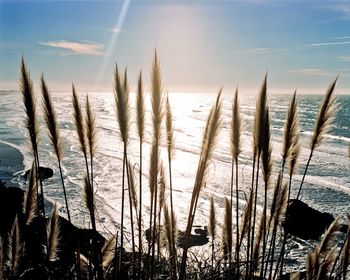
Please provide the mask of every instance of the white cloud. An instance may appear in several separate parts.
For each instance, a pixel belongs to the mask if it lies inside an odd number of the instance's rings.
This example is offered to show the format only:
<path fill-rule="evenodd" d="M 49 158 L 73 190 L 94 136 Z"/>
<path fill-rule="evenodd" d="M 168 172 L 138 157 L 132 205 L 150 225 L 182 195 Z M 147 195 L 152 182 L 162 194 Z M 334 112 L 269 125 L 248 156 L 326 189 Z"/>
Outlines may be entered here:
<path fill-rule="evenodd" d="M 115 33 L 123 33 L 124 31 L 120 28 L 115 27 L 109 30 L 112 32 Z"/>
<path fill-rule="evenodd" d="M 332 74 L 327 71 L 327 70 L 320 68 L 304 68 L 306 69 L 301 69 L 290 71 L 293 73 L 295 73 L 308 76 L 327 76 Z"/>
<path fill-rule="evenodd" d="M 344 36 L 342 37 L 337 37 L 331 39 L 333 40 L 345 40 L 350 39 L 350 36 Z"/>
<path fill-rule="evenodd" d="M 316 43 L 304 45 L 307 47 L 315 47 L 324 46 L 339 45 L 343 45 L 350 44 L 350 41 L 342 41 L 338 42 L 326 42 Z"/>
<path fill-rule="evenodd" d="M 76 54 L 95 55 L 101 55 L 103 54 L 101 50 L 102 46 L 104 45 L 93 42 L 86 41 L 78 42 L 62 40 L 58 41 L 55 41 L 39 42 L 39 44 L 52 47 L 64 49 L 73 52 L 72 54 Z"/>

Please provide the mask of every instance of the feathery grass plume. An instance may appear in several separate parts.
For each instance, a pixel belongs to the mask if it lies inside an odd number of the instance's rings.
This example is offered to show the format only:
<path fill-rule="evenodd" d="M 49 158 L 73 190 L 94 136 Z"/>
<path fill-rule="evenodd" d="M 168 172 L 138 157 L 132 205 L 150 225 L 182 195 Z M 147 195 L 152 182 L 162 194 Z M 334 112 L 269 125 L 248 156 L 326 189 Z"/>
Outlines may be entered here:
<path fill-rule="evenodd" d="M 59 230 L 58 217 L 57 206 L 55 202 L 54 206 L 50 220 L 50 221 L 47 227 L 48 244 L 47 253 L 47 257 L 48 261 L 52 261 L 56 259 L 57 255 L 57 249 L 59 241 Z"/>
<path fill-rule="evenodd" d="M 62 159 L 62 154 L 63 150 L 62 147 L 62 143 L 57 122 L 57 118 L 56 113 L 54 109 L 51 97 L 48 89 L 43 74 L 41 77 L 41 86 L 42 98 L 44 117 L 48 130 L 49 141 L 54 149 L 56 155 L 59 161 L 60 160 Z"/>
<path fill-rule="evenodd" d="M 333 248 L 324 258 L 320 263 L 317 274 L 317 278 L 315 279 L 320 280 L 327 279 L 331 268 L 333 263 L 335 259 L 335 249 Z"/>
<path fill-rule="evenodd" d="M 312 280 L 313 278 L 315 268 L 315 264 L 317 260 L 316 254 L 311 250 L 308 250 L 307 256 L 306 259 L 306 274 L 307 278 L 305 279 Z"/>
<path fill-rule="evenodd" d="M 8 265 L 9 269 L 13 276 L 17 275 L 17 270 L 18 268 L 22 250 L 22 244 L 20 238 L 20 232 L 17 215 L 16 217 L 9 235 L 8 248 Z"/>
<path fill-rule="evenodd" d="M 169 158 L 171 156 L 174 150 L 174 147 L 173 125 L 172 126 L 173 117 L 171 109 L 168 94 L 166 97 L 166 114 L 165 112 L 166 118 L 166 124 L 167 140 L 167 144 Z"/>
<path fill-rule="evenodd" d="M 262 84 L 256 105 L 256 109 L 254 117 L 253 145 L 253 157 L 252 184 L 252 188 L 254 188 L 254 173 L 256 171 L 255 181 L 254 200 L 254 204 L 252 214 L 252 219 L 251 244 L 251 251 L 250 256 L 253 257 L 254 244 L 255 236 L 256 218 L 257 214 L 257 200 L 258 190 L 259 172 L 260 158 L 262 153 L 263 145 L 266 147 L 267 139 L 266 127 L 267 122 L 266 120 L 268 116 L 267 109 L 267 74 L 266 74 Z M 268 172 L 264 174 L 265 184 L 266 185 L 266 181 Z M 255 161 L 257 161 L 257 166 L 255 171 Z M 267 158 L 268 154 L 265 152 L 265 159 Z M 251 277 L 252 270 L 249 271 Z M 266 196 L 266 187 L 265 188 L 265 198 Z M 266 211 L 266 207 L 264 207 L 265 211 Z M 265 160 L 265 164 L 267 161 Z M 266 218 L 266 212 L 265 216 Z"/>
<path fill-rule="evenodd" d="M 282 175 L 279 175 L 279 179 L 281 181 L 277 183 L 275 191 L 274 198 L 274 200 L 276 196 L 276 200 L 274 210 L 269 213 L 271 213 L 271 217 L 269 217 L 273 219 L 272 231 L 272 235 L 270 243 L 270 246 L 266 261 L 267 261 L 266 268 L 267 270 L 268 263 L 270 257 L 270 278 L 272 277 L 273 271 L 273 263 L 275 252 L 276 243 L 277 237 L 278 224 L 282 222 L 282 221 L 285 217 L 285 215 L 287 208 L 288 189 L 287 184 L 282 184 Z M 263 273 L 266 274 L 266 271 Z"/>
<path fill-rule="evenodd" d="M 166 188 L 166 182 L 165 175 L 164 166 L 161 162 L 160 166 L 159 175 L 160 175 L 159 184 L 160 188 L 159 189 L 159 209 L 160 213 L 164 205 L 166 200 L 165 192 Z"/>
<path fill-rule="evenodd" d="M 95 209 L 94 200 L 94 194 L 93 190 L 91 186 L 91 183 L 87 175 L 84 178 L 84 201 L 87 208 L 89 211 L 91 220 L 94 215 L 94 207 Z M 92 221 L 91 221 L 92 223 L 94 222 Z"/>
<path fill-rule="evenodd" d="M 337 217 L 328 228 L 325 232 L 321 241 L 317 246 L 316 249 L 316 254 L 322 256 L 324 256 L 329 253 L 329 252 L 332 248 L 333 247 L 336 236 L 336 232 L 339 231 L 340 227 L 339 221 L 339 217 Z"/>
<path fill-rule="evenodd" d="M 125 81 L 119 72 L 118 67 L 116 64 L 115 74 L 114 79 L 115 77 L 115 88 L 114 93 L 116 108 L 117 119 L 119 127 L 120 138 L 125 145 L 127 145 L 129 141 L 129 123 L 130 115 L 129 98 L 129 94 L 126 79 Z M 126 69 L 125 71 L 124 77 L 127 78 Z"/>
<path fill-rule="evenodd" d="M 261 156 L 263 171 L 265 186 L 265 191 L 269 186 L 272 170 L 272 162 L 271 155 L 272 151 L 271 144 L 270 120 L 269 113 L 269 107 L 266 105 L 262 131 L 261 148 Z M 265 204 L 266 202 L 266 195 L 265 197 Z"/>
<path fill-rule="evenodd" d="M 142 72 L 140 71 L 138 80 L 138 84 L 136 100 L 136 106 L 137 126 L 137 130 L 139 138 L 139 150 L 140 154 L 139 159 L 139 214 L 138 221 L 139 241 L 139 266 L 141 269 L 142 246 L 142 189 L 142 146 L 144 138 L 145 120 L 145 107 L 143 87 L 142 78 Z"/>
<path fill-rule="evenodd" d="M 75 88 L 74 84 L 72 84 L 72 92 L 73 102 L 74 112 L 73 116 L 79 140 L 80 147 L 81 153 L 82 151 L 84 155 L 86 158 L 87 153 L 86 132 L 86 130 L 84 124 L 82 111 L 81 107 Z"/>
<path fill-rule="evenodd" d="M 338 78 L 336 78 L 331 84 L 327 90 L 325 97 L 321 106 L 319 110 L 317 119 L 314 128 L 310 143 L 310 153 L 305 169 L 299 189 L 296 199 L 299 199 L 306 174 L 311 159 L 314 151 L 320 144 L 324 137 L 326 133 L 329 129 L 335 116 L 336 106 L 336 100 L 333 94 Z"/>
<path fill-rule="evenodd" d="M 244 238 L 247 234 L 249 230 L 249 221 L 251 218 L 252 209 L 253 203 L 253 192 L 251 189 L 247 202 L 243 211 L 242 219 L 240 228 L 241 228 L 239 245 L 241 245 Z"/>
<path fill-rule="evenodd" d="M 89 151 L 91 157 L 94 157 L 97 149 L 96 132 L 96 122 L 95 115 L 93 114 L 89 100 L 89 96 L 87 94 L 86 101 L 86 107 L 85 105 L 86 113 L 86 135 L 88 151 Z"/>
<path fill-rule="evenodd" d="M 225 212 L 224 217 L 223 236 L 223 243 L 224 251 L 228 253 L 223 257 L 227 258 L 228 256 L 229 266 L 231 266 L 232 256 L 232 247 L 233 243 L 232 236 L 232 218 L 230 201 L 226 198 L 225 199 Z"/>
<path fill-rule="evenodd" d="M 137 216 L 138 207 L 138 203 L 136 191 L 135 177 L 132 164 L 130 160 L 128 160 L 128 179 L 130 191 L 131 203 L 135 210 Z"/>
<path fill-rule="evenodd" d="M 155 49 L 154 59 L 152 64 L 151 75 L 151 97 L 152 119 L 152 131 L 153 136 L 152 145 L 155 145 L 151 149 L 159 150 L 159 146 L 161 134 L 161 125 L 163 118 L 164 113 L 163 109 L 164 97 L 161 78 L 160 65 L 158 59 L 156 50 Z M 152 264 L 151 266 L 150 277 L 153 277 L 154 268 L 155 246 L 157 211 L 158 185 L 157 187 L 158 179 L 159 161 L 158 150 L 155 154 L 155 161 L 154 166 L 158 168 L 155 171 L 155 183 L 153 192 L 154 194 L 151 200 L 151 209 L 153 204 L 153 219 L 152 242 L 152 251 L 151 260 Z"/>
<path fill-rule="evenodd" d="M 287 114 L 284 129 L 284 139 L 282 151 L 282 174 L 286 161 L 289 159 L 291 159 L 293 150 L 293 145 L 294 147 L 297 140 L 298 142 L 299 136 L 299 121 L 297 111 L 297 106 L 296 91 L 294 91 L 293 97 L 290 103 Z"/>
<path fill-rule="evenodd" d="M 37 184 L 36 166 L 34 162 L 33 162 L 29 178 L 27 181 L 27 188 L 25 196 L 24 206 L 25 222 L 28 226 L 31 223 L 34 218 L 36 214 L 37 200 L 36 202 Z"/>
<path fill-rule="evenodd" d="M 106 271 L 107 271 L 110 266 L 112 261 L 114 257 L 114 250 L 116 239 L 113 235 L 112 237 L 107 240 L 104 245 L 102 249 L 102 264 L 105 272 Z"/>
<path fill-rule="evenodd" d="M 210 203 L 209 222 L 208 230 L 212 240 L 211 247 L 212 247 L 211 258 L 211 265 L 213 269 L 214 263 L 214 253 L 215 247 L 216 229 L 216 218 L 215 211 L 214 200 L 213 196 L 211 196 Z"/>
<path fill-rule="evenodd" d="M 145 120 L 145 108 L 144 93 L 142 79 L 142 72 L 139 73 L 137 92 L 136 101 L 136 106 L 137 126 L 137 130 L 140 141 L 141 142 L 143 142 L 144 138 Z"/>
<path fill-rule="evenodd" d="M 300 278 L 300 272 L 292 272 L 290 275 L 290 280 L 299 280 Z"/>
<path fill-rule="evenodd" d="M 117 120 L 119 127 L 119 134 L 124 146 L 123 151 L 124 154 L 123 159 L 122 192 L 121 215 L 120 228 L 121 226 L 121 248 L 123 248 L 124 234 L 124 214 L 125 192 L 125 187 L 124 189 L 125 181 L 125 168 L 127 168 L 127 147 L 129 140 L 129 120 L 130 116 L 129 99 L 129 95 L 127 77 L 127 71 L 125 68 L 124 77 L 119 73 L 118 66 L 116 65 L 115 73 L 114 77 L 115 85 L 114 94 L 116 106 L 116 112 Z M 118 263 L 118 268 L 117 273 L 121 273 L 122 259 L 122 249 L 120 252 Z M 117 253 L 117 242 L 115 250 Z M 131 212 L 133 207 L 130 207 Z M 133 247 L 133 253 L 134 251 L 134 245 Z"/>
<path fill-rule="evenodd" d="M 221 118 L 222 105 L 221 96 L 222 89 L 220 89 L 215 104 L 210 111 L 204 132 L 201 149 L 199 162 L 197 170 L 195 182 L 194 187 L 192 194 L 190 208 L 185 235 L 185 240 L 182 260 L 180 274 L 180 279 L 184 279 L 185 275 L 189 239 L 194 219 L 198 201 L 201 191 L 204 185 L 206 174 L 208 170 L 209 164 L 213 156 L 214 149 L 218 134 L 220 130 L 222 121 Z"/>
<path fill-rule="evenodd" d="M 171 261 L 171 267 L 172 279 L 177 279 L 177 268 L 176 261 L 177 263 L 176 256 L 177 256 L 175 242 L 176 244 L 176 238 L 175 234 L 176 232 L 176 228 L 172 227 L 174 226 L 174 222 L 172 220 L 173 216 L 174 218 L 174 213 L 171 213 L 167 205 L 167 204 L 164 205 L 164 209 L 163 216 L 164 214 L 165 227 L 166 235 L 168 243 L 168 248 Z"/>
<path fill-rule="evenodd" d="M 51 98 L 50 94 L 43 76 L 42 74 L 41 79 L 42 105 L 43 109 L 45 122 L 48 130 L 48 134 L 49 140 L 55 152 L 58 162 L 61 178 L 66 207 L 68 219 L 70 223 L 71 221 L 69 209 L 67 198 L 66 191 L 63 178 L 63 174 L 61 164 L 63 153 L 63 146 L 58 127 L 56 114 Z"/>
<path fill-rule="evenodd" d="M 340 257 L 340 262 L 339 269 L 340 275 L 342 275 L 344 279 L 346 279 L 347 271 L 347 269 L 350 263 L 350 243 L 349 239 L 350 231 L 350 215 L 348 214 L 347 213 L 348 225 L 348 230 L 346 238 L 341 249 L 339 253 L 340 254 L 339 259 Z"/>
<path fill-rule="evenodd" d="M 21 77 L 19 83 L 25 109 L 26 117 L 25 121 L 26 127 L 28 131 L 32 149 L 35 158 L 38 150 L 39 134 L 39 130 L 37 118 L 36 107 L 36 102 L 34 94 L 33 85 L 31 78 L 23 57 L 22 56 L 21 63 Z"/>
<path fill-rule="evenodd" d="M 254 129 L 253 138 L 253 149 L 254 155 L 256 155 L 260 153 L 262 148 L 262 138 L 263 132 L 262 130 L 264 126 L 264 122 L 266 114 L 267 94 L 267 74 L 266 74 L 261 87 L 258 99 L 256 103 L 256 108 L 254 118 L 254 126 L 253 131 Z"/>
<path fill-rule="evenodd" d="M 231 217 L 233 212 L 232 206 L 233 208 L 233 188 L 234 162 L 236 166 L 236 175 L 235 173 L 236 179 L 236 263 L 239 264 L 239 231 L 240 233 L 239 224 L 239 198 L 238 175 L 238 157 L 241 151 L 240 146 L 241 123 L 239 106 L 238 97 L 238 87 L 236 89 L 232 106 L 232 112 L 230 136 L 231 136 L 230 143 L 232 159 L 231 168 L 231 201 L 230 199 L 231 207 Z M 239 270 L 237 265 L 237 278 L 239 278 Z"/>
<path fill-rule="evenodd" d="M 266 226 L 266 211 L 264 208 L 263 211 L 260 217 L 260 220 L 258 230 L 256 236 L 254 240 L 255 242 L 253 247 L 252 262 L 252 272 L 256 270 L 257 270 L 259 263 L 259 258 L 261 241 L 262 241 L 264 237 L 264 233 Z M 261 262 L 261 266 L 263 266 L 263 264 L 265 263 Z"/>

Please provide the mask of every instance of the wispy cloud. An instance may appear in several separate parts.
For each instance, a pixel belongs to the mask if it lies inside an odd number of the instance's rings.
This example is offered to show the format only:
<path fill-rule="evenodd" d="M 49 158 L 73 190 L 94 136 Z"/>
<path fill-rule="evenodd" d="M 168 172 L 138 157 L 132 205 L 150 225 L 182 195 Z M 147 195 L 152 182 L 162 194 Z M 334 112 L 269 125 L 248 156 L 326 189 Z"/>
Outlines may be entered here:
<path fill-rule="evenodd" d="M 101 50 L 103 46 L 104 45 L 95 42 L 85 41 L 78 42 L 72 41 L 61 40 L 59 41 L 49 41 L 45 42 L 39 41 L 38 43 L 41 45 L 58 48 L 68 50 L 72 52 L 71 54 L 75 54 L 94 55 L 101 55 L 103 54 Z"/>
<path fill-rule="evenodd" d="M 125 31 L 120 28 L 114 27 L 115 28 L 111 28 L 110 31 L 114 33 L 122 33 Z"/>
<path fill-rule="evenodd" d="M 346 55 L 348 56 L 340 56 L 336 57 L 336 59 L 342 61 L 346 62 L 350 62 L 350 55 Z"/>
<path fill-rule="evenodd" d="M 325 69 L 321 68 L 306 68 L 304 69 L 293 70 L 290 72 L 294 73 L 309 76 L 327 76 L 332 74 Z"/>
<path fill-rule="evenodd" d="M 324 42 L 318 43 L 308 44 L 304 46 L 306 47 L 315 47 L 324 46 L 341 45 L 345 45 L 350 44 L 350 41 L 342 41 L 338 42 Z"/>
<path fill-rule="evenodd" d="M 255 54 L 253 53 L 257 54 L 262 53 L 267 53 L 272 52 L 272 49 L 270 48 L 256 48 L 252 49 L 248 49 L 247 52 L 250 53 Z"/>
<path fill-rule="evenodd" d="M 350 36 L 344 36 L 342 37 L 335 37 L 331 39 L 333 40 L 345 40 L 350 39 Z"/>

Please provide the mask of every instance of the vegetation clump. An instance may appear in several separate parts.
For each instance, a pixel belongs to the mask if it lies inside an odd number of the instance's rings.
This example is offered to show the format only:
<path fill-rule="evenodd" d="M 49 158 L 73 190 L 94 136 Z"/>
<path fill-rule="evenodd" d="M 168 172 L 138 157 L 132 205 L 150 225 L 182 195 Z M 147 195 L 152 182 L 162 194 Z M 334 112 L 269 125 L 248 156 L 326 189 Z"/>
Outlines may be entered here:
<path fill-rule="evenodd" d="M 195 279 L 286 279 L 285 266 L 286 246 L 289 235 L 287 230 L 282 226 L 288 215 L 288 206 L 291 202 L 292 177 L 295 172 L 300 152 L 299 125 L 296 92 L 292 97 L 286 117 L 280 166 L 273 166 L 270 123 L 270 110 L 267 93 L 267 74 L 263 80 L 256 106 L 253 135 L 253 163 L 250 183 L 244 182 L 239 184 L 240 155 L 243 151 L 241 145 L 241 121 L 239 105 L 239 91 L 237 87 L 233 98 L 230 125 L 231 181 L 229 187 L 230 197 L 224 197 L 225 211 L 222 228 L 218 224 L 215 209 L 215 197 L 211 197 L 208 229 L 211 245 L 206 257 L 197 257 L 190 253 L 191 234 L 202 191 L 206 186 L 207 178 L 222 125 L 222 97 L 220 88 L 215 102 L 209 113 L 204 130 L 185 231 L 181 235 L 181 247 L 179 241 L 180 236 L 176 223 L 176 204 L 173 200 L 172 159 L 175 149 L 173 117 L 169 100 L 163 89 L 159 60 L 155 52 L 151 73 L 151 104 L 152 136 L 150 154 L 149 183 L 142 181 L 143 162 L 142 164 L 146 114 L 142 73 L 138 78 L 135 119 L 139 150 L 138 173 L 128 158 L 132 119 L 133 115 L 130 109 L 129 88 L 127 69 L 122 73 L 116 68 L 114 75 L 115 81 L 114 94 L 119 137 L 123 145 L 123 155 L 121 180 L 122 194 L 118 202 L 120 209 L 120 229 L 102 246 L 98 240 L 96 225 L 96 209 L 94 175 L 94 159 L 97 147 L 95 117 L 87 95 L 83 109 L 74 85 L 72 87 L 73 118 L 82 155 L 85 161 L 86 170 L 82 184 L 84 191 L 84 200 L 90 216 L 92 234 L 89 249 L 83 253 L 79 244 L 75 248 L 71 248 L 74 252 L 71 262 L 63 266 L 59 258 L 65 255 L 60 251 L 62 238 L 65 234 L 60 228 L 57 206 L 53 210 L 50 220 L 46 221 L 44 202 L 45 186 L 37 171 L 39 167 L 39 126 L 33 85 L 27 68 L 22 58 L 20 86 L 26 111 L 25 125 L 27 129 L 34 163 L 28 181 L 21 215 L 15 218 L 9 231 L 0 235 L 0 279 Z M 336 239 L 339 229 L 338 217 L 327 229 L 318 245 L 305 256 L 306 270 L 290 273 L 290 279 L 346 279 L 350 260 L 349 230 L 343 238 L 339 249 Z M 61 177 L 62 189 L 68 218 L 70 223 L 69 202 L 61 166 L 63 157 L 62 149 L 63 143 L 60 136 L 57 118 L 46 82 L 42 76 L 41 83 L 43 114 L 50 142 L 57 159 Z M 334 95 L 337 78 L 329 87 L 319 111 L 310 143 L 310 153 L 297 194 L 296 200 L 300 197 L 304 181 L 312 156 L 322 140 L 334 117 L 336 102 Z M 125 247 L 125 200 L 129 202 L 131 242 Z M 30 229 L 43 238 L 38 243 L 28 244 L 28 227 L 34 223 L 39 223 Z M 150 189 L 150 211 L 144 207 L 142 193 L 146 185 Z M 168 164 L 163 163 L 160 156 L 161 142 L 165 134 Z M 258 193 L 262 193 L 262 212 L 258 207 Z M 238 205 L 243 193 L 246 201 L 243 209 Z M 148 224 L 148 245 L 143 238 Z M 279 175 L 276 179 L 271 176 L 273 167 Z M 30 259 L 32 249 L 37 253 L 37 257 Z M 126 247 L 130 247 L 131 251 L 125 251 Z"/>

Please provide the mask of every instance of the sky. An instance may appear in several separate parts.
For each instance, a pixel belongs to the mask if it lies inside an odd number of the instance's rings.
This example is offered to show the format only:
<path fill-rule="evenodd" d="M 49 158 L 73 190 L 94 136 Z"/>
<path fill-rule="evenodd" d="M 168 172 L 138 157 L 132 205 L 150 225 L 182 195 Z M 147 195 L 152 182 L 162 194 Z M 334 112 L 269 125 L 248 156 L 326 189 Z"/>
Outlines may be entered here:
<path fill-rule="evenodd" d="M 80 91 L 112 91 L 115 64 L 121 69 L 128 67 L 131 89 L 135 88 L 138 74 L 142 69 L 145 85 L 149 84 L 151 62 L 156 48 L 160 60 L 164 87 L 167 91 L 217 91 L 222 85 L 226 91 L 233 91 L 237 85 L 243 92 L 257 92 L 266 71 L 268 75 L 268 87 L 272 93 L 291 93 L 296 89 L 302 93 L 323 93 L 331 81 L 339 75 L 338 93 L 350 94 L 350 1 L 268 1 L 264 0 L 248 1 L 108 1 L 8 1 L 0 0 L 0 89 L 18 90 L 19 64 L 22 54 L 29 68 L 32 78 L 36 85 L 43 72 L 51 91 L 70 91 L 72 81 Z"/>

